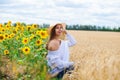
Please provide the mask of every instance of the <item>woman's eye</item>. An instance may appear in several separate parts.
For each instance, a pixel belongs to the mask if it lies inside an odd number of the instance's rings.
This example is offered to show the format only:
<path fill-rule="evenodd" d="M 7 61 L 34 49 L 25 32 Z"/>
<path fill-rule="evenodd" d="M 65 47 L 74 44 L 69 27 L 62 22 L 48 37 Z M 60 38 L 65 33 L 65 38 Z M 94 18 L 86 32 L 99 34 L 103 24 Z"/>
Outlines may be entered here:
<path fill-rule="evenodd" d="M 64 28 L 60 27 L 55 28 L 57 29 L 64 30 L 62 29 Z"/>

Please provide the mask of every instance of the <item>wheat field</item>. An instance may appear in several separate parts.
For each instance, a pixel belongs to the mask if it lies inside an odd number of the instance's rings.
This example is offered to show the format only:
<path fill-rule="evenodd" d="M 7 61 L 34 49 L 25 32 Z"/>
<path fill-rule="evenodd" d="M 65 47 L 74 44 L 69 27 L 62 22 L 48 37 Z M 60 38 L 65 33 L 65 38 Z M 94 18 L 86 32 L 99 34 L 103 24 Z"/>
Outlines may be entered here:
<path fill-rule="evenodd" d="M 78 43 L 74 46 L 70 48 L 70 60 L 75 62 L 75 68 L 71 75 L 66 74 L 63 79 L 64 80 L 120 80 L 120 33 L 118 32 L 109 32 L 91 31 L 67 31 L 72 35 L 73 35 L 77 42 Z"/>

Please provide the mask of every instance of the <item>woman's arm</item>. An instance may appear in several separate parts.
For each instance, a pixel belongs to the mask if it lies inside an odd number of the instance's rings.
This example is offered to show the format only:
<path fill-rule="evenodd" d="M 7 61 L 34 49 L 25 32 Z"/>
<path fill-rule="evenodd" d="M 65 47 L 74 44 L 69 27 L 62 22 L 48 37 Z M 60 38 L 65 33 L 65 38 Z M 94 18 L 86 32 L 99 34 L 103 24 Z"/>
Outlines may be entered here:
<path fill-rule="evenodd" d="M 68 40 L 68 45 L 69 47 L 75 45 L 76 43 L 76 41 L 73 36 L 68 33 L 67 32 L 66 36 Z"/>
<path fill-rule="evenodd" d="M 63 29 L 64 35 L 65 33 L 68 40 L 68 45 L 69 47 L 75 45 L 77 41 L 75 40 L 73 36 L 68 33 L 65 28 Z"/>

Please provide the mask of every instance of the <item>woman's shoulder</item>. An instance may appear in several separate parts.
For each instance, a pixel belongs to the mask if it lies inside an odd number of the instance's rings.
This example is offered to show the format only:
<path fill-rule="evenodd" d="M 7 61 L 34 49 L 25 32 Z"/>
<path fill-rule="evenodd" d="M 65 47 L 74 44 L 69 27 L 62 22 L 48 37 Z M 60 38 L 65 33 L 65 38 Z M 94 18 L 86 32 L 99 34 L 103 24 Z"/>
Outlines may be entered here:
<path fill-rule="evenodd" d="M 49 46 L 53 46 L 58 44 L 58 41 L 57 41 L 53 39 L 53 41 L 52 39 L 49 43 Z"/>
<path fill-rule="evenodd" d="M 59 41 L 58 41 L 54 39 L 50 41 L 48 45 L 48 50 L 54 51 L 58 49 L 59 47 Z"/>

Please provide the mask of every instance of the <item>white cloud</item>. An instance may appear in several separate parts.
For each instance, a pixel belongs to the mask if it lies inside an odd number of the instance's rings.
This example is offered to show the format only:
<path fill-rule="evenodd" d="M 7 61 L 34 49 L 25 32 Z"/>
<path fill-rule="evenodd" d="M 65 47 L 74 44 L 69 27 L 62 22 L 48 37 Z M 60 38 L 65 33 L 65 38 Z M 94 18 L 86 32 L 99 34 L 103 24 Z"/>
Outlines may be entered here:
<path fill-rule="evenodd" d="M 16 0 L 3 0 L 5 1 L 0 1 L 0 23 L 2 22 L 6 22 L 6 20 L 10 19 L 13 21 L 20 21 L 30 23 L 51 23 L 60 22 L 64 22 L 68 24 L 82 24 L 103 25 L 116 26 L 120 25 L 119 21 L 120 21 L 120 5 L 120 0 L 95 0 L 97 1 L 91 0 L 53 0 Z"/>

